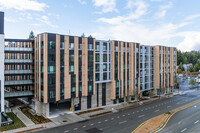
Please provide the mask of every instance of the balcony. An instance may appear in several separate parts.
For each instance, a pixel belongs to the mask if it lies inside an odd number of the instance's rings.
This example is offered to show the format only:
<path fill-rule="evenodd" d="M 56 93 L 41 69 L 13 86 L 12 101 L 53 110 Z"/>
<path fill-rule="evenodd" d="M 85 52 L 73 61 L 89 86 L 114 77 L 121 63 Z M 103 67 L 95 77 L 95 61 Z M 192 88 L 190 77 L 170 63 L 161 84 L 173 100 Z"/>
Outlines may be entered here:
<path fill-rule="evenodd" d="M 25 48 L 11 47 L 5 47 L 4 50 L 5 52 L 10 51 L 20 51 L 33 52 L 33 48 Z"/>
<path fill-rule="evenodd" d="M 4 74 L 33 74 L 33 70 L 6 70 L 5 69 Z"/>
<path fill-rule="evenodd" d="M 17 80 L 13 81 L 5 81 L 4 83 L 5 87 L 7 85 L 26 85 L 33 84 L 33 80 Z"/>
<path fill-rule="evenodd" d="M 5 59 L 4 62 L 7 63 L 33 63 L 33 60 L 31 59 Z"/>

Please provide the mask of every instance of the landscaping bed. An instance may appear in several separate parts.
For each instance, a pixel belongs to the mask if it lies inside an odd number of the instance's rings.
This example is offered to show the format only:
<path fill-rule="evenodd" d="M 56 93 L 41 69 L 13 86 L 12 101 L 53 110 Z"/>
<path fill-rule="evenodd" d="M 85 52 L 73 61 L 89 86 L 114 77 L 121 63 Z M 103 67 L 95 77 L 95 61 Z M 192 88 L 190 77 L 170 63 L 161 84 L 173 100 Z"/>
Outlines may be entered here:
<path fill-rule="evenodd" d="M 9 118 L 13 120 L 14 124 L 8 125 L 9 126 L 4 126 L 0 127 L 0 131 L 3 132 L 4 131 L 11 130 L 19 128 L 26 127 L 25 125 L 14 113 L 10 112 L 11 113 L 6 113 Z"/>
<path fill-rule="evenodd" d="M 169 117 L 170 113 L 165 113 L 167 114 L 163 114 L 149 120 L 145 123 L 140 128 L 135 131 L 135 133 L 149 133 L 160 127 L 168 117 Z"/>
<path fill-rule="evenodd" d="M 91 115 L 88 117 L 94 117 L 106 114 L 111 113 L 113 112 L 111 111 L 107 111 L 107 112 L 98 113 L 98 114 Z"/>
<path fill-rule="evenodd" d="M 103 110 L 103 108 L 98 108 L 96 109 L 88 110 L 80 112 L 75 113 L 78 115 L 80 115 L 93 112 Z"/>
<path fill-rule="evenodd" d="M 22 107 L 20 108 L 23 113 L 36 124 L 46 123 L 51 122 L 51 120 L 42 116 L 36 115 L 37 114 L 32 114 L 30 111 L 31 107 L 25 106 L 26 107 Z"/>

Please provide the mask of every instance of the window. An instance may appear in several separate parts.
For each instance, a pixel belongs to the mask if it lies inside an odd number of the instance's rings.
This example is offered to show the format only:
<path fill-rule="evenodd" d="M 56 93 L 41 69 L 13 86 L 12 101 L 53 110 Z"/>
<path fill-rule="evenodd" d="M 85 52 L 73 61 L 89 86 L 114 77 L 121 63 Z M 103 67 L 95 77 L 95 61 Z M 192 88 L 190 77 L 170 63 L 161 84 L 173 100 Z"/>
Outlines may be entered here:
<path fill-rule="evenodd" d="M 60 45 L 60 49 L 64 49 L 64 42 L 61 42 Z"/>
<path fill-rule="evenodd" d="M 74 87 L 72 87 L 71 90 L 72 93 L 75 93 L 76 92 L 76 88 Z"/>
<path fill-rule="evenodd" d="M 74 43 L 70 43 L 69 46 L 69 50 L 74 50 Z"/>
<path fill-rule="evenodd" d="M 48 44 L 48 49 L 55 49 L 55 42 L 53 41 L 49 41 Z"/>
<path fill-rule="evenodd" d="M 107 80 L 107 73 L 103 73 L 103 80 Z"/>
<path fill-rule="evenodd" d="M 88 44 L 88 50 L 91 51 L 93 50 L 93 44 Z"/>
<path fill-rule="evenodd" d="M 69 55 L 70 61 L 70 62 L 74 62 L 74 55 Z"/>
<path fill-rule="evenodd" d="M 88 88 L 88 92 L 92 92 L 93 87 L 91 86 L 93 85 L 89 85 Z"/>
<path fill-rule="evenodd" d="M 54 62 L 55 60 L 55 55 L 53 54 L 48 54 L 48 62 Z"/>
<path fill-rule="evenodd" d="M 82 50 L 82 44 L 80 42 L 79 46 L 79 50 Z"/>
<path fill-rule="evenodd" d="M 107 45 L 103 45 L 103 51 L 107 51 Z"/>
<path fill-rule="evenodd" d="M 64 71 L 64 66 L 60 66 L 60 72 L 63 73 Z"/>
<path fill-rule="evenodd" d="M 55 91 L 51 91 L 53 90 L 49 91 L 49 98 L 54 98 L 55 96 Z"/>
<path fill-rule="evenodd" d="M 88 75 L 88 81 L 92 82 L 93 80 L 93 75 Z"/>
<path fill-rule="evenodd" d="M 74 66 L 72 65 L 70 65 L 69 70 L 69 72 L 74 72 Z"/>
<path fill-rule="evenodd" d="M 41 49 L 43 49 L 43 48 L 44 44 L 43 46 L 43 41 L 41 41 Z"/>
<path fill-rule="evenodd" d="M 64 77 L 62 75 L 60 78 L 60 84 L 64 84 Z"/>
<path fill-rule="evenodd" d="M 103 71 L 107 71 L 107 64 L 103 64 Z"/>
<path fill-rule="evenodd" d="M 79 82 L 82 82 L 82 75 L 79 75 Z"/>
<path fill-rule="evenodd" d="M 100 62 L 100 55 L 98 54 L 96 54 L 96 62 Z"/>
<path fill-rule="evenodd" d="M 96 64 L 96 71 L 100 71 L 100 65 L 98 64 Z"/>
<path fill-rule="evenodd" d="M 116 88 L 120 87 L 119 86 L 119 82 L 116 82 Z"/>
<path fill-rule="evenodd" d="M 79 55 L 79 62 L 82 62 L 82 55 Z"/>
<path fill-rule="evenodd" d="M 107 62 L 107 55 L 103 55 L 103 62 Z"/>
<path fill-rule="evenodd" d="M 80 84 L 79 89 L 79 91 L 82 92 L 82 86 Z"/>
<path fill-rule="evenodd" d="M 55 77 L 48 77 L 48 85 L 55 85 Z"/>
<path fill-rule="evenodd" d="M 44 71 L 44 67 L 42 66 L 41 72 L 43 73 Z"/>
<path fill-rule="evenodd" d="M 62 54 L 60 54 L 60 62 L 64 62 L 64 55 Z"/>
<path fill-rule="evenodd" d="M 100 44 L 96 45 L 96 51 L 100 51 L 100 45 L 98 45 Z"/>
<path fill-rule="evenodd" d="M 93 62 L 93 55 L 88 55 L 88 60 L 89 62 Z"/>
<path fill-rule="evenodd" d="M 118 52 L 118 46 L 115 46 L 115 52 Z"/>
<path fill-rule="evenodd" d="M 48 72 L 49 74 L 54 73 L 55 73 L 55 66 L 48 66 Z"/>
<path fill-rule="evenodd" d="M 96 73 L 96 81 L 99 81 L 100 79 L 100 74 L 98 73 Z"/>

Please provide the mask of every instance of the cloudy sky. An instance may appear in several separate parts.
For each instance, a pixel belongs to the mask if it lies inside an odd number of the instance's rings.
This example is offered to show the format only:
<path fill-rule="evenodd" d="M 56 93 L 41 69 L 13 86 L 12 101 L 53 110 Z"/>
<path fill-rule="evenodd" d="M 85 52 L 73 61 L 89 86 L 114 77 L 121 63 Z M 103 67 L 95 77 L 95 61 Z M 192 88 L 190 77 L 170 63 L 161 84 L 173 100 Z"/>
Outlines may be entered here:
<path fill-rule="evenodd" d="M 67 35 L 75 35 L 80 36 L 83 32 L 87 36 L 91 35 L 97 39 L 130 41 L 148 45 L 155 45 L 160 44 L 168 46 L 174 46 L 183 51 L 196 50 L 200 50 L 200 0 L 0 0 L 0 11 L 5 11 L 5 38 L 27 38 L 30 31 L 33 30 L 35 34 L 46 32 L 57 33 Z"/>

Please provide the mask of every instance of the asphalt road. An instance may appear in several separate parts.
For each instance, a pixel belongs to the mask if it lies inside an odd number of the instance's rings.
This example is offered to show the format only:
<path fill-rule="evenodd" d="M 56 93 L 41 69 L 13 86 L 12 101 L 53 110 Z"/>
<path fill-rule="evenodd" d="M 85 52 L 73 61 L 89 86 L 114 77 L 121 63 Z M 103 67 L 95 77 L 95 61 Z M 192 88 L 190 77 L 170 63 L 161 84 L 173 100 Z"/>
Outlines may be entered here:
<path fill-rule="evenodd" d="M 178 112 L 173 116 L 171 118 L 164 129 L 159 133 L 193 133 L 199 133 L 200 131 L 200 104 L 196 104 L 198 105 L 195 105 L 179 112 Z"/>
<path fill-rule="evenodd" d="M 129 133 L 133 131 L 138 126 L 143 122 L 151 118 L 164 113 L 171 110 L 179 107 L 196 100 L 200 99 L 200 91 L 191 90 L 193 91 L 188 91 L 187 94 L 182 94 L 184 95 L 177 96 L 170 98 L 164 99 L 147 104 L 142 105 L 138 107 L 129 109 L 115 113 L 106 115 L 88 120 L 86 121 L 74 123 L 73 124 L 63 125 L 58 127 L 37 131 L 35 132 L 42 133 L 66 133 L 70 132 L 79 133 L 96 133 L 100 132 L 111 133 Z"/>

